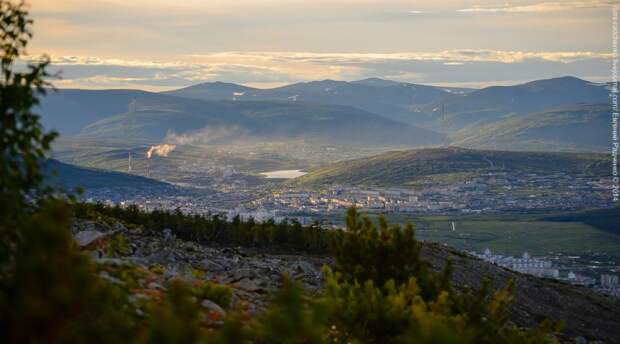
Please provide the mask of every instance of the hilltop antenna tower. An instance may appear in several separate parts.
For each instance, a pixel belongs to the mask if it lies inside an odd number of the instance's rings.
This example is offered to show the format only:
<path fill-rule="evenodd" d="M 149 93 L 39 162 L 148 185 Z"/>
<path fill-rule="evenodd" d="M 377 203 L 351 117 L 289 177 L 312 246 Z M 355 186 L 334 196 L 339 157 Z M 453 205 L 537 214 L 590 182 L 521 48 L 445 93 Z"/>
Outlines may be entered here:
<path fill-rule="evenodd" d="M 448 134 L 450 121 L 447 114 L 446 108 L 446 104 L 442 102 L 441 105 L 441 111 L 440 120 L 443 133 L 447 135 Z M 444 146 L 449 146 L 449 143 L 445 143 Z"/>
<path fill-rule="evenodd" d="M 131 173 L 132 171 L 132 157 L 131 150 L 128 154 L 128 173 Z"/>

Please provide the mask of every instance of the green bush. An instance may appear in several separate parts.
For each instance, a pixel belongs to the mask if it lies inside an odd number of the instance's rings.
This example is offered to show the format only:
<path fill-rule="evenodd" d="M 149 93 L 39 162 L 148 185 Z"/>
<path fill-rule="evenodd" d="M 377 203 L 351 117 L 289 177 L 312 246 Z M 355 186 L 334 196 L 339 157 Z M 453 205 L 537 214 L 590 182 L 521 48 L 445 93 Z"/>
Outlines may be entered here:
<path fill-rule="evenodd" d="M 200 305 L 195 301 L 190 288 L 182 282 L 175 279 L 170 283 L 166 297 L 162 303 L 151 303 L 148 310 L 147 329 L 144 336 L 140 341 L 151 343 L 197 343 L 202 342 L 207 335 L 206 329 L 201 326 L 201 314 Z"/>
<path fill-rule="evenodd" d="M 281 343 L 300 344 L 323 343 L 327 342 L 328 336 L 328 327 L 326 322 L 324 305 L 317 300 L 308 299 L 300 285 L 286 276 L 283 276 L 283 282 L 281 287 L 275 294 L 268 310 L 251 325 L 249 337 L 259 343 L 279 344 Z"/>
<path fill-rule="evenodd" d="M 347 215 L 347 230 L 338 233 L 332 240 L 332 254 L 336 260 L 333 269 L 325 267 L 326 285 L 324 301 L 329 307 L 328 321 L 339 330 L 335 340 L 339 342 L 388 343 L 543 343 L 555 341 L 550 335 L 554 330 L 547 322 L 534 331 L 522 331 L 508 321 L 512 285 L 494 293 L 487 282 L 478 290 L 455 291 L 450 284 L 452 267 L 449 261 L 443 271 L 435 273 L 429 271 L 428 264 L 420 258 L 420 246 L 415 238 L 412 224 L 402 228 L 398 225 L 390 226 L 380 217 L 378 227 L 367 217 L 361 218 L 352 207 Z"/>
<path fill-rule="evenodd" d="M 129 248 L 125 239 L 124 235 L 119 233 L 112 236 L 107 242 L 106 252 L 108 256 L 113 257 L 117 256 L 121 256 L 127 254 L 129 250 Z"/>
<path fill-rule="evenodd" d="M 18 224 L 21 239 L 15 250 L 12 265 L 3 266 L 0 285 L 0 342 L 8 343 L 57 342 L 72 342 L 74 338 L 89 338 L 96 342 L 119 342 L 133 332 L 134 323 L 126 295 L 122 290 L 97 277 L 95 267 L 91 264 L 87 256 L 75 251 L 69 229 L 69 212 L 66 206 L 60 203 L 53 203 Z"/>
<path fill-rule="evenodd" d="M 232 299 L 232 291 L 230 287 L 213 282 L 207 281 L 198 281 L 193 288 L 193 295 L 197 297 L 199 300 L 206 299 L 210 300 L 214 302 L 220 306 L 226 309 L 230 307 Z"/>

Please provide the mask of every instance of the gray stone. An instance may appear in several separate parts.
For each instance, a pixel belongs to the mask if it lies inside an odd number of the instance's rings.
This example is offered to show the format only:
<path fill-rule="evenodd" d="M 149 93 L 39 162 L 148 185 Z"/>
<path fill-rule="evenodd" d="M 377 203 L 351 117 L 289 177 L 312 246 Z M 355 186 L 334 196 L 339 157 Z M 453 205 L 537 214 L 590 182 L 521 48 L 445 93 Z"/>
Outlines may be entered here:
<path fill-rule="evenodd" d="M 161 285 L 157 283 L 153 282 L 152 282 L 147 285 L 148 289 L 159 290 L 165 290 L 165 288 Z"/>
<path fill-rule="evenodd" d="M 580 336 L 573 338 L 573 342 L 576 344 L 587 344 L 588 342 L 584 337 Z"/>
<path fill-rule="evenodd" d="M 226 270 L 225 267 L 218 263 L 210 259 L 204 259 L 199 263 L 199 267 L 204 270 L 208 272 L 218 273 Z"/>
<path fill-rule="evenodd" d="M 204 299 L 201 303 L 202 307 L 207 309 L 210 311 L 215 312 L 223 316 L 224 316 L 226 315 L 226 311 L 216 303 L 210 300 L 206 299 Z"/>
<path fill-rule="evenodd" d="M 100 259 L 104 257 L 104 253 L 100 250 L 93 250 L 88 253 L 91 258 L 97 260 L 95 259 Z"/>
<path fill-rule="evenodd" d="M 124 286 L 126 283 L 123 281 L 110 275 L 109 274 L 109 273 L 105 271 L 101 271 L 99 274 L 100 277 L 105 280 L 118 285 Z"/>
<path fill-rule="evenodd" d="M 77 233 L 74 237 L 74 239 L 78 246 L 83 248 L 88 246 L 96 241 L 102 239 L 110 234 L 94 230 L 87 230 L 83 231 Z"/>
<path fill-rule="evenodd" d="M 264 288 L 260 287 L 255 281 L 248 278 L 244 278 L 234 283 L 236 287 L 247 291 L 252 292 L 264 291 Z"/>

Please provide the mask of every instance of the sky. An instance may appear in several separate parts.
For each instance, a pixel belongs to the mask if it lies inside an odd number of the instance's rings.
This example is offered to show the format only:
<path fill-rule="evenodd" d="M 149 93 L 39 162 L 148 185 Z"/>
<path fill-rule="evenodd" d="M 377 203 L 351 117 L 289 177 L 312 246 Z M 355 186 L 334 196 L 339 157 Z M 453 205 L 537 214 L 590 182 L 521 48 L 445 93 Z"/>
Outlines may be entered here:
<path fill-rule="evenodd" d="M 432 0 L 409 1 L 397 0 L 29 0 L 34 36 L 28 48 L 29 58 L 35 59 L 43 53 L 51 57 L 54 71 L 59 71 L 62 78 L 53 82 L 60 88 L 133 88 L 157 91 L 177 88 L 210 81 L 232 82 L 262 88 L 313 80 L 355 80 L 372 77 L 424 84 L 471 87 L 512 84 L 538 79 L 571 75 L 598 82 L 610 80 L 612 34 L 612 6 L 617 5 L 618 0 L 550 1 L 520 0 L 516 1 Z"/>

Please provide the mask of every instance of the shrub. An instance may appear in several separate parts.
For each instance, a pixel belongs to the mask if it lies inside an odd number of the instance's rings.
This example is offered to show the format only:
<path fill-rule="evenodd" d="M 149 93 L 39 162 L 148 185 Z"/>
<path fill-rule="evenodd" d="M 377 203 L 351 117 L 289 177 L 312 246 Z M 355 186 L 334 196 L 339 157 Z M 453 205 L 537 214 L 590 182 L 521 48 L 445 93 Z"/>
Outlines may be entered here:
<path fill-rule="evenodd" d="M 0 331 L 0 342 L 8 343 L 29 342 L 69 342 L 76 338 L 90 338 L 99 342 L 119 342 L 132 332 L 134 320 L 131 316 L 125 292 L 96 276 L 94 267 L 86 256 L 74 250 L 69 230 L 69 213 L 66 206 L 60 203 L 53 203 L 18 224 L 21 239 L 15 250 L 14 264 L 3 267 L 0 283 Z"/>
<path fill-rule="evenodd" d="M 543 323 L 540 328 L 530 331 L 522 331 L 508 321 L 512 284 L 497 292 L 492 292 L 487 282 L 478 290 L 455 291 L 450 284 L 452 267 L 449 261 L 443 272 L 433 273 L 429 271 L 428 264 L 420 258 L 420 246 L 415 238 L 412 224 L 402 228 L 398 225 L 390 226 L 380 217 L 378 227 L 367 216 L 362 219 L 352 207 L 347 215 L 347 230 L 338 233 L 332 240 L 332 253 L 336 261 L 333 269 L 324 268 L 327 283 L 323 302 L 328 305 L 329 321 L 338 331 L 335 340 L 341 342 L 386 343 L 543 343 L 555 341 L 549 334 L 556 330 L 547 323 Z"/>
<path fill-rule="evenodd" d="M 209 281 L 197 281 L 193 288 L 193 295 L 197 297 L 199 300 L 206 299 L 210 300 L 216 303 L 220 306 L 224 308 L 229 308 L 231 304 L 232 298 L 232 291 L 230 287 L 213 282 Z"/>

